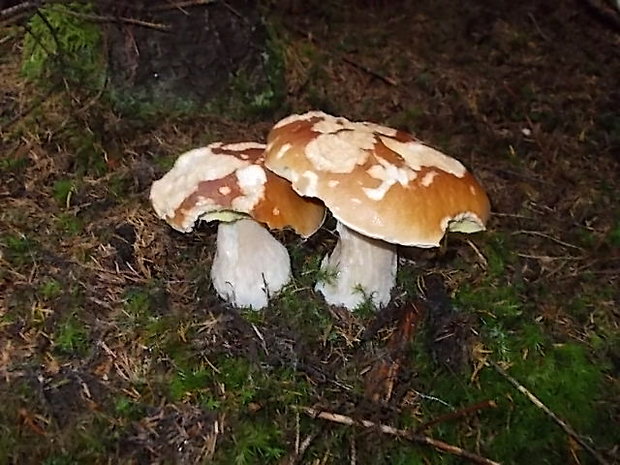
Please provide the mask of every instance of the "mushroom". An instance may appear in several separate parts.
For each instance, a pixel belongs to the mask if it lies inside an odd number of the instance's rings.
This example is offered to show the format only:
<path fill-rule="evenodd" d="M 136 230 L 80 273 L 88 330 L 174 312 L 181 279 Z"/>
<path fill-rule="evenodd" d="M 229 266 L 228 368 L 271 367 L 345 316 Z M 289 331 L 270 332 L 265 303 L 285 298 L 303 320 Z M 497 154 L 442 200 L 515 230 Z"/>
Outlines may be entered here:
<path fill-rule="evenodd" d="M 278 122 L 269 133 L 264 165 L 277 174 L 291 181 L 294 190 L 301 195 L 321 199 L 338 222 L 339 240 L 331 255 L 324 257 L 321 268 L 336 270 L 335 278 L 315 285 L 329 303 L 353 309 L 369 296 L 377 306 L 386 306 L 395 283 L 397 264 L 397 244 L 427 248 L 438 246 L 446 231 L 473 232 L 484 230 L 491 209 L 487 195 L 476 180 L 459 161 L 444 154 L 419 141 L 410 134 L 369 122 L 356 122 L 315 111 L 299 115 L 292 115 Z"/>
<path fill-rule="evenodd" d="M 293 191 L 289 182 L 263 168 L 265 145 L 252 142 L 225 144 L 219 142 L 184 153 L 177 159 L 173 168 L 160 179 L 153 183 L 150 194 L 151 203 L 158 216 L 180 232 L 190 232 L 198 220 L 219 221 L 216 244 L 216 251 L 211 270 L 212 282 L 219 296 L 235 306 L 259 309 L 267 305 L 268 298 L 279 291 L 291 278 L 290 258 L 287 250 L 259 222 L 273 228 L 291 227 L 304 238 L 312 234 L 322 225 L 325 213 L 324 208 L 319 202 L 301 197 Z"/>

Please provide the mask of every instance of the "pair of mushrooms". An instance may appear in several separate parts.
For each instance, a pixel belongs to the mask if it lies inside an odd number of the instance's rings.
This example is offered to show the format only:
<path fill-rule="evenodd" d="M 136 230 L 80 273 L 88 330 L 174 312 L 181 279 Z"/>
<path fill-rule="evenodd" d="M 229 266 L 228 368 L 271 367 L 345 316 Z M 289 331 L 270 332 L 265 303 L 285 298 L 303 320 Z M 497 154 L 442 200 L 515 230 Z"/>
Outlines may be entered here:
<path fill-rule="evenodd" d="M 377 307 L 387 305 L 396 277 L 398 244 L 425 248 L 438 246 L 446 231 L 473 232 L 484 230 L 490 207 L 486 192 L 460 162 L 422 143 L 407 133 L 368 122 L 355 122 L 316 111 L 284 118 L 269 133 L 266 145 L 250 142 L 231 144 L 216 143 L 182 154 L 172 169 L 152 186 L 150 198 L 156 213 L 178 231 L 189 232 L 198 220 L 219 221 L 216 251 L 210 277 L 219 296 L 236 306 L 260 308 L 292 278 L 288 251 L 264 228 L 292 228 L 304 238 L 320 229 L 327 207 L 338 222 L 339 240 L 331 254 L 324 258 L 321 267 L 335 272 L 333 280 L 315 284 L 328 303 L 353 309 L 369 297 Z"/>

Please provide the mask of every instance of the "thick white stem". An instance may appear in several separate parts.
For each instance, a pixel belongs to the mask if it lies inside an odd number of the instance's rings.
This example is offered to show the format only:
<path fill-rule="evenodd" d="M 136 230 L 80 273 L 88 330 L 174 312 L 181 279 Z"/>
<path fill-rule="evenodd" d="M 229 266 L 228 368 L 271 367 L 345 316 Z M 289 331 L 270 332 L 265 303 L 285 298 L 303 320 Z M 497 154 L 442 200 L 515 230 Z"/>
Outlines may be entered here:
<path fill-rule="evenodd" d="M 230 223 L 221 222 L 218 227 L 216 252 L 211 269 L 211 276 L 213 284 L 219 296 L 237 307 L 252 307 L 256 309 L 261 309 L 267 305 L 269 297 L 277 293 L 291 278 L 290 258 L 287 249 L 280 243 L 262 226 L 253 220 L 249 219 L 243 219 Z"/>
<path fill-rule="evenodd" d="M 353 231 L 339 222 L 337 228 L 340 238 L 331 255 L 324 257 L 320 268 L 327 274 L 326 280 L 317 283 L 315 289 L 323 294 L 327 302 L 333 305 L 340 305 L 352 310 L 367 299 L 371 298 L 374 304 L 379 307 L 386 305 L 391 299 L 390 293 L 395 284 L 397 265 L 397 252 L 396 246 L 379 240 L 371 239 Z"/>

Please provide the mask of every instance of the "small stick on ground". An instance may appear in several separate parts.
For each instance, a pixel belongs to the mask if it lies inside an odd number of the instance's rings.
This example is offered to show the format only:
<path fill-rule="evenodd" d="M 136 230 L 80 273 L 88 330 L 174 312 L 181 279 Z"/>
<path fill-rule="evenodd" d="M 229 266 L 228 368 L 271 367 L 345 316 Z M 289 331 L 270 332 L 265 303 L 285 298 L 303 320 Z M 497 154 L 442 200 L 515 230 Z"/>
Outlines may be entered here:
<path fill-rule="evenodd" d="M 373 77 L 378 79 L 389 85 L 394 86 L 398 86 L 398 82 L 394 79 L 390 77 L 384 75 L 380 73 L 343 55 L 342 60 L 346 63 L 368 74 Z"/>
<path fill-rule="evenodd" d="M 498 405 L 492 400 L 487 400 L 472 405 L 464 408 L 457 411 L 442 415 L 430 421 L 423 424 L 414 431 L 418 432 L 422 432 L 440 423 L 460 418 L 486 408 L 494 408 Z"/>
<path fill-rule="evenodd" d="M 593 448 L 566 422 L 560 418 L 552 411 L 539 399 L 526 388 L 510 375 L 494 361 L 490 360 L 487 362 L 502 376 L 520 392 L 524 395 L 536 406 L 544 412 L 557 424 L 573 439 L 582 447 L 587 451 L 602 465 L 609 465 L 609 463 Z"/>
<path fill-rule="evenodd" d="M 299 464 L 305 452 L 311 443 L 317 436 L 315 433 L 307 436 L 304 439 L 299 445 L 299 447 L 294 451 L 279 462 L 279 465 L 294 465 Z"/>
<path fill-rule="evenodd" d="M 188 7 L 197 6 L 208 5 L 213 4 L 217 2 L 217 0 L 190 0 L 188 1 L 181 1 L 179 2 L 160 5 L 157 5 L 149 8 L 150 11 L 163 11 L 175 9 L 179 9 L 181 10 Z"/>
<path fill-rule="evenodd" d="M 66 10 L 65 14 L 89 21 L 96 22 L 123 23 L 147 28 L 163 32 L 167 32 L 171 31 L 171 27 L 165 24 L 155 23 L 135 18 L 125 17 L 120 17 L 105 15 L 101 15 L 85 13 L 81 13 L 69 10 Z"/>
<path fill-rule="evenodd" d="M 303 408 L 303 411 L 309 416 L 313 418 L 318 418 L 340 424 L 352 426 L 356 425 L 371 429 L 375 429 L 385 434 L 405 439 L 418 444 L 424 444 L 432 447 L 439 451 L 460 457 L 480 465 L 500 465 L 499 463 L 465 450 L 461 448 L 430 437 L 425 435 L 415 433 L 411 431 L 399 429 L 383 424 L 378 424 L 368 420 L 361 420 L 357 421 L 350 417 L 332 412 L 322 411 L 311 408 Z"/>

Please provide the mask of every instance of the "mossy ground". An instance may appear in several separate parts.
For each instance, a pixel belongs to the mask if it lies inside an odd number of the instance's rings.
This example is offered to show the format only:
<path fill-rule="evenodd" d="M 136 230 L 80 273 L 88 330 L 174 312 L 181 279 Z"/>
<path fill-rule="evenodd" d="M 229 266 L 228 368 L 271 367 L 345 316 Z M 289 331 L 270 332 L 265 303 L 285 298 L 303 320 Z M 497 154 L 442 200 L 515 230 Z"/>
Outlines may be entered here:
<path fill-rule="evenodd" d="M 611 463 L 618 460 L 620 408 L 619 364 L 620 168 L 614 154 L 619 142 L 617 37 L 572 2 L 562 0 L 556 8 L 535 1 L 483 5 L 479 2 L 395 2 L 399 8 L 389 10 L 386 2 L 359 1 L 349 9 L 336 2 L 265 2 L 265 14 L 283 51 L 286 103 L 271 115 L 235 111 L 168 117 L 146 123 L 128 115 L 120 116 L 94 94 L 73 88 L 49 94 L 21 77 L 22 35 L 15 27 L 0 44 L 0 79 L 5 84 L 0 99 L 0 460 L 1 464 L 154 463 L 284 464 L 306 437 L 311 441 L 299 463 L 350 463 L 387 464 L 457 464 L 463 460 L 368 429 L 333 424 L 305 416 L 302 407 L 314 407 L 403 428 L 416 428 L 438 417 L 481 402 L 494 401 L 498 406 L 437 424 L 424 433 L 503 463 L 588 464 L 595 460 L 485 362 L 495 360 L 577 430 Z M 367 308 L 352 314 L 328 307 L 313 290 L 321 256 L 335 244 L 332 222 L 306 243 L 287 232 L 277 234 L 291 252 L 295 280 L 261 313 L 227 308 L 215 295 L 207 273 L 213 253 L 214 225 L 201 225 L 193 234 L 181 235 L 153 216 L 147 190 L 183 150 L 217 140 L 262 140 L 274 121 L 288 112 L 316 109 L 402 127 L 465 161 L 489 191 L 494 213 L 486 233 L 469 237 L 452 234 L 439 250 L 403 250 L 393 306 L 377 314 Z M 408 346 L 389 402 L 372 402 L 367 395 L 370 368 L 385 355 L 386 344 L 398 323 L 391 316 L 426 293 L 427 314 Z M 448 291 L 447 301 L 433 291 L 439 281 Z"/>

